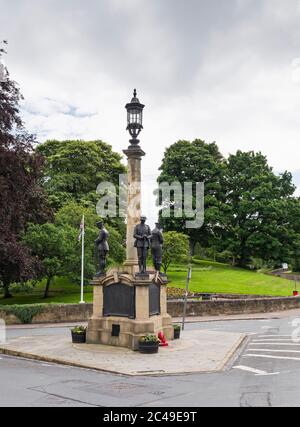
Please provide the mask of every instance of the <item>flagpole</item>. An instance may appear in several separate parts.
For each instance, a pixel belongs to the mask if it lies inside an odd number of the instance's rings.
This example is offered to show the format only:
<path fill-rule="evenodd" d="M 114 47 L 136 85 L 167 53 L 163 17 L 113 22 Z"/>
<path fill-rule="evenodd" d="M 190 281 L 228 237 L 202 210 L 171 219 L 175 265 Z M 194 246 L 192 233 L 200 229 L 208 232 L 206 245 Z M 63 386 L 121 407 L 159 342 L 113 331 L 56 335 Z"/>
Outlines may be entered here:
<path fill-rule="evenodd" d="M 84 284 L 84 246 L 85 228 L 84 216 L 83 214 L 82 223 L 82 234 L 81 238 L 82 242 L 82 246 L 81 265 L 81 297 L 80 304 L 84 304 L 85 302 L 83 298 L 84 298 L 84 292 L 83 294 Z"/>

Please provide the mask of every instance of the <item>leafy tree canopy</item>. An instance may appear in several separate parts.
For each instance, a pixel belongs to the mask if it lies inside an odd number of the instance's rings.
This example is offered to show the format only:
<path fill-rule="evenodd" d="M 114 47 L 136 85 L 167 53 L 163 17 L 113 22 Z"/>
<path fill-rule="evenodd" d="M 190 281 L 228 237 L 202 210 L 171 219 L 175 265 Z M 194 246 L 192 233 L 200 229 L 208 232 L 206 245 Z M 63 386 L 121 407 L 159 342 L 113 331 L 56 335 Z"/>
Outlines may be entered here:
<path fill-rule="evenodd" d="M 286 172 L 277 176 L 268 164 L 266 157 L 259 153 L 238 151 L 235 155 L 230 155 L 227 162 L 226 183 L 226 201 L 227 209 L 223 219 L 225 233 L 223 241 L 223 245 L 232 252 L 241 266 L 247 266 L 251 257 L 259 258 L 281 264 L 284 261 L 291 260 L 292 252 L 295 251 L 296 243 L 299 239 L 299 222 L 295 213 L 299 211 L 300 205 L 298 199 L 293 198 L 295 187 L 292 182 L 292 175 Z"/>
<path fill-rule="evenodd" d="M 197 242 L 201 242 L 201 245 L 208 246 L 217 231 L 219 222 L 221 215 L 222 204 L 225 199 L 224 194 L 224 173 L 226 166 L 225 161 L 218 149 L 216 143 L 207 143 L 199 139 L 192 141 L 181 140 L 166 149 L 160 169 L 161 173 L 158 179 L 158 183 L 167 182 L 170 184 L 175 181 L 179 181 L 182 185 L 186 182 L 204 182 L 205 186 L 204 200 L 205 214 L 205 225 L 200 229 L 186 229 L 185 224 L 187 218 L 164 218 L 160 214 L 160 220 L 166 230 L 175 230 L 179 232 L 183 232 L 189 235 L 193 249 Z M 169 204 L 163 201 L 163 207 L 167 208 Z"/>
<path fill-rule="evenodd" d="M 95 205 L 97 200 L 96 189 L 99 184 L 106 181 L 118 185 L 119 181 L 119 174 L 123 174 L 126 170 L 121 161 L 121 156 L 112 150 L 111 146 L 99 140 L 92 141 L 74 140 L 61 141 L 51 140 L 37 146 L 37 152 L 43 155 L 46 160 L 43 179 L 44 187 L 49 195 L 52 206 L 56 209 L 73 200 L 88 205 Z"/>
<path fill-rule="evenodd" d="M 165 230 L 182 232 L 189 235 L 193 247 L 197 241 L 204 248 L 209 248 L 215 253 L 229 254 L 233 262 L 245 267 L 249 265 L 253 259 L 259 258 L 267 265 L 279 265 L 283 262 L 289 262 L 299 266 L 298 258 L 299 254 L 300 230 L 298 216 L 300 208 L 300 202 L 298 198 L 294 197 L 295 187 L 292 182 L 292 175 L 288 172 L 277 175 L 268 164 L 267 158 L 260 153 L 238 151 L 226 160 L 222 157 L 215 143 L 209 145 L 199 139 L 192 142 L 179 141 L 167 149 L 160 169 L 159 183 L 165 181 L 169 183 L 177 180 L 183 184 L 185 181 L 198 182 L 203 181 L 205 185 L 205 223 L 201 229 L 185 229 L 186 218 L 160 218 Z M 164 209 L 173 203 L 172 199 L 163 202 Z"/>

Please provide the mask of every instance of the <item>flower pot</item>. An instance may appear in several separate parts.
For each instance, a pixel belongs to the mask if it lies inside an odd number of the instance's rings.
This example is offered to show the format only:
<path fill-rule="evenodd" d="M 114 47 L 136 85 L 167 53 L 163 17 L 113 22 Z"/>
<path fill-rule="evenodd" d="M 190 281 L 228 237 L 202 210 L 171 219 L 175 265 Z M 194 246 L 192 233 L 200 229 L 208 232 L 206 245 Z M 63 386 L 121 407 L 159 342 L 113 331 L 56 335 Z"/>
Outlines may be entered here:
<path fill-rule="evenodd" d="M 179 329 L 174 329 L 174 339 L 179 339 L 180 338 L 180 334 L 181 330 Z"/>
<path fill-rule="evenodd" d="M 82 333 L 80 334 L 72 332 L 71 331 L 72 339 L 72 343 L 85 343 L 86 341 L 86 333 Z"/>
<path fill-rule="evenodd" d="M 293 296 L 299 296 L 299 292 L 297 291 L 293 291 Z"/>
<path fill-rule="evenodd" d="M 139 349 L 140 353 L 147 354 L 153 354 L 158 353 L 159 346 L 159 342 L 139 342 Z"/>

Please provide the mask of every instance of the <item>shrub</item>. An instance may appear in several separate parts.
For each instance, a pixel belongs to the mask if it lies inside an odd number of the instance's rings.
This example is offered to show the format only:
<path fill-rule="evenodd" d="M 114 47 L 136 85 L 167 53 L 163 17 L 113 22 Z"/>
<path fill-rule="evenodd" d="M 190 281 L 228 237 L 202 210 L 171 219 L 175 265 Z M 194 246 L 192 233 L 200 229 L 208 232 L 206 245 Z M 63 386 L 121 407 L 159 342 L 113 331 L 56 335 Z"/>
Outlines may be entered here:
<path fill-rule="evenodd" d="M 160 342 L 157 336 L 155 335 L 147 334 L 149 335 L 147 335 L 140 337 L 139 342 L 157 343 Z"/>
<path fill-rule="evenodd" d="M 274 265 L 272 261 L 270 261 L 268 262 L 259 258 L 256 258 L 252 257 L 249 265 L 250 269 L 255 270 L 263 270 L 267 271 L 269 269 L 273 269 L 274 267 Z"/>
<path fill-rule="evenodd" d="M 181 288 L 169 287 L 167 287 L 167 297 L 170 298 L 183 298 L 185 295 L 185 289 Z M 194 293 L 189 291 L 188 294 L 189 298 L 190 297 L 194 296 Z"/>
<path fill-rule="evenodd" d="M 71 331 L 72 333 L 77 334 L 85 334 L 86 332 L 86 330 L 87 328 L 83 326 L 76 326 L 72 328 Z"/>
<path fill-rule="evenodd" d="M 16 316 L 23 324 L 31 324 L 34 317 L 42 311 L 44 307 L 44 305 L 39 304 L 35 304 L 31 305 L 18 305 L 4 306 L 0 306 L 0 311 L 4 312 L 8 314 L 12 314 Z"/>
<path fill-rule="evenodd" d="M 10 290 L 11 290 L 13 294 L 25 293 L 32 293 L 33 289 L 34 291 L 34 286 L 32 283 L 28 282 L 24 283 L 15 283 L 10 286 Z"/>

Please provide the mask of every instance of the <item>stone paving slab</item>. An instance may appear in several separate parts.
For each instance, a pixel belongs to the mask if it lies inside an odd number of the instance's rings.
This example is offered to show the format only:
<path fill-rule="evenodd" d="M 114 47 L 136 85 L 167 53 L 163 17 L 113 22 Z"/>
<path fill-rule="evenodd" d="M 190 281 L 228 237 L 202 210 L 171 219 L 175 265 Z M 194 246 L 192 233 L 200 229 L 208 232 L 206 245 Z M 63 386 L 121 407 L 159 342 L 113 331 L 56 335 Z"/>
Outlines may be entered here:
<path fill-rule="evenodd" d="M 158 354 L 146 355 L 128 349 L 110 346 L 85 344 L 72 344 L 70 335 L 61 335 L 21 337 L 9 340 L 7 344 L 0 344 L 0 353 L 27 358 L 104 371 L 134 376 L 143 375 L 172 375 L 187 373 L 214 372 L 223 370 L 225 366 L 245 338 L 245 334 L 204 330 L 184 331 L 181 339 L 170 342 L 168 347 L 160 347 Z"/>

